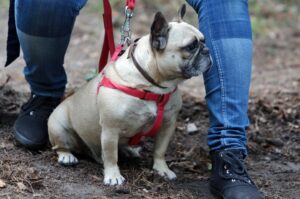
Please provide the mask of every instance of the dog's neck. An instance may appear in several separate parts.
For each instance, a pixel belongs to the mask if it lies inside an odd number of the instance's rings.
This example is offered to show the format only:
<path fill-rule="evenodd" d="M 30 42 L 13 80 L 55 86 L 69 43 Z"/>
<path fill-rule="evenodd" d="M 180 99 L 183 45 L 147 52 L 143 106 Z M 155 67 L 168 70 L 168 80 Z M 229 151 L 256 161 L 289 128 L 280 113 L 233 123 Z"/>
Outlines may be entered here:
<path fill-rule="evenodd" d="M 116 62 L 109 65 L 105 71 L 105 74 L 110 78 L 117 83 L 134 88 L 146 90 L 157 93 L 161 93 L 161 94 L 170 92 L 174 90 L 180 81 L 181 80 L 172 80 L 164 81 L 163 74 L 159 70 L 156 60 L 151 48 L 149 40 L 149 36 L 144 36 L 139 40 L 135 50 L 134 55 L 136 59 L 139 64 L 148 75 L 152 77 L 155 82 L 162 86 L 167 88 L 162 89 L 156 86 L 147 81 L 143 75 L 138 71 L 133 62 L 131 58 L 128 59 L 129 48 Z"/>

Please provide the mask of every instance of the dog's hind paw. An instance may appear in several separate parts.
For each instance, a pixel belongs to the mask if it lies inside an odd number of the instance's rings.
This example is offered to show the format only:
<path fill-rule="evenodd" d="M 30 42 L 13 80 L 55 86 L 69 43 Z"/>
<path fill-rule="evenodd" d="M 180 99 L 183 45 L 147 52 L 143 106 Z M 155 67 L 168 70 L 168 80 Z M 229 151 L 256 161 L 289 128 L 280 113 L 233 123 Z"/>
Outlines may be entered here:
<path fill-rule="evenodd" d="M 78 164 L 79 161 L 78 160 L 74 155 L 68 152 L 57 152 L 58 154 L 58 163 L 65 166 L 72 166 Z"/>

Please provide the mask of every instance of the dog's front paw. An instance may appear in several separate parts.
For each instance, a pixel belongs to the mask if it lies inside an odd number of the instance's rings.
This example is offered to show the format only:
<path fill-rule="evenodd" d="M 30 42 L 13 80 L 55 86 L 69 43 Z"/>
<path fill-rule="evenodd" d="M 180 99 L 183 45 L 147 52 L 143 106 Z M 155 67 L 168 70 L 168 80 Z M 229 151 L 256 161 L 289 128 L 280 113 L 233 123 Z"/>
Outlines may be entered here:
<path fill-rule="evenodd" d="M 165 178 L 166 179 L 171 180 L 175 180 L 177 176 L 176 175 L 173 171 L 169 169 L 165 161 L 166 160 L 155 160 L 154 163 L 153 168 L 158 174 L 159 175 Z"/>
<path fill-rule="evenodd" d="M 110 169 L 105 169 L 104 174 L 104 184 L 107 185 L 121 185 L 124 181 L 125 183 L 125 178 L 121 175 L 119 169 L 117 168 L 108 168 Z"/>
<path fill-rule="evenodd" d="M 58 154 L 58 163 L 65 166 L 70 166 L 78 164 L 79 161 L 78 160 L 74 155 L 68 152 L 57 152 Z"/>

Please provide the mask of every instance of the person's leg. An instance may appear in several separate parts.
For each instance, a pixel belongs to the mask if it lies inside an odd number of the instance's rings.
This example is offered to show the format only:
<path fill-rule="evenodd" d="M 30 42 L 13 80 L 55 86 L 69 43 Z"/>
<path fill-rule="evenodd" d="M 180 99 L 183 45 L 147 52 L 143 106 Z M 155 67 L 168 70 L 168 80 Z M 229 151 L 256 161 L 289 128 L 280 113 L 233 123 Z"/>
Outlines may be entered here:
<path fill-rule="evenodd" d="M 210 72 L 204 74 L 204 78 L 206 93 L 206 100 L 210 113 L 210 125 L 208 137 L 208 145 L 212 151 L 224 149 L 241 149 L 246 156 L 246 139 L 245 130 L 249 124 L 247 114 L 249 90 L 251 76 L 252 54 L 252 40 L 251 27 L 248 9 L 247 0 L 234 0 L 230 1 L 216 0 L 209 1 L 204 0 L 200 7 L 199 16 L 199 23 L 200 29 L 204 34 L 206 38 L 206 43 L 211 51 L 214 62 L 214 66 Z"/>
<path fill-rule="evenodd" d="M 246 129 L 249 124 L 247 115 L 249 91 L 251 76 L 252 54 L 252 39 L 250 19 L 248 11 L 248 0 L 188 0 L 198 13 L 200 31 L 204 34 L 207 46 L 210 50 L 214 63 L 212 69 L 204 74 L 204 78 L 206 93 L 206 100 L 210 115 L 210 127 L 208 131 L 208 142 L 211 152 L 213 168 L 210 187 L 217 194 L 225 198 L 260 198 L 259 194 L 256 188 L 246 172 L 240 172 L 243 159 L 247 154 L 246 145 Z"/>
<path fill-rule="evenodd" d="M 63 66 L 65 53 L 70 39 L 71 33 L 75 19 L 83 5 L 87 1 L 81 0 L 70 0 L 66 1 L 56 0 L 16 0 L 15 10 L 16 8 L 16 21 L 17 31 L 26 64 L 24 70 L 24 74 L 31 88 L 32 92 L 38 95 L 46 96 L 59 97 L 63 96 L 64 91 L 67 80 Z"/>
<path fill-rule="evenodd" d="M 22 144 L 30 148 L 37 148 L 45 145 L 47 138 L 47 118 L 63 96 L 67 80 L 65 71 L 63 67 L 65 54 L 68 46 L 71 34 L 76 17 L 87 0 L 70 0 L 66 1 L 58 0 L 16 0 L 15 5 L 15 13 L 17 33 L 23 53 L 26 65 L 24 69 L 24 74 L 27 81 L 29 83 L 32 95 L 29 101 L 23 106 L 20 114 L 15 124 L 16 139 Z"/>

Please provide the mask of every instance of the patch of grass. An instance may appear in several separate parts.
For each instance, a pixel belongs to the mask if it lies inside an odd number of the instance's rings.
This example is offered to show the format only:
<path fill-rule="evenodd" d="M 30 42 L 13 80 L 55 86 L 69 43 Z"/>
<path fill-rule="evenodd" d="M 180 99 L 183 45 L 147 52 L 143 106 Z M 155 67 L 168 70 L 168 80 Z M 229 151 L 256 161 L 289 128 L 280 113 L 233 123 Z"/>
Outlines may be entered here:
<path fill-rule="evenodd" d="M 3 0 L 5 1 L 0 1 L 0 8 L 4 8 L 5 9 L 9 7 L 9 0 Z"/>
<path fill-rule="evenodd" d="M 271 31 L 274 31 L 284 27 L 291 27 L 295 24 L 298 19 L 298 15 L 300 8 L 300 2 L 297 0 L 265 0 L 259 1 L 253 0 L 249 0 L 249 7 L 251 15 L 252 31 L 253 29 L 254 36 L 263 36 L 267 34 Z"/>

